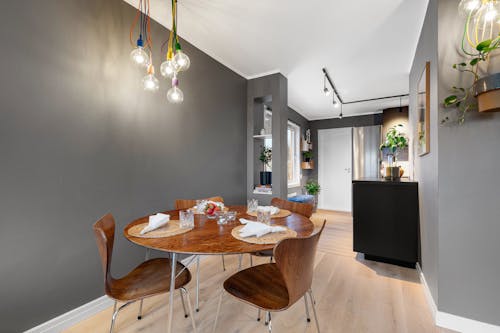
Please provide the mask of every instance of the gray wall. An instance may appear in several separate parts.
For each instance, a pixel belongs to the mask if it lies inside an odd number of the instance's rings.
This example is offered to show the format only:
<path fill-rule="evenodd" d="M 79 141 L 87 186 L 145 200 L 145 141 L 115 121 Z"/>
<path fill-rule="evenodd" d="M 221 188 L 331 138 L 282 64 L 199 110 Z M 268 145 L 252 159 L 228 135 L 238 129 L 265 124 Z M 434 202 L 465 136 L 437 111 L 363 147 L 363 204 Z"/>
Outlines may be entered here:
<path fill-rule="evenodd" d="M 0 55 L 1 88 L 0 135 L 0 209 L 2 216 L 0 227 L 0 312 L 2 332 L 20 332 L 103 295 L 102 273 L 92 229 L 93 222 L 106 213 L 112 211 L 118 222 L 113 271 L 118 276 L 133 268 L 143 257 L 145 251 L 124 240 L 121 231 L 128 222 L 143 215 L 172 208 L 174 199 L 179 197 L 192 198 L 220 194 L 231 204 L 244 203 L 246 170 L 245 147 L 245 110 L 246 80 L 185 42 L 182 46 L 191 59 L 191 69 L 180 77 L 180 86 L 186 97 L 181 106 L 170 105 L 166 100 L 167 81 L 161 80 L 161 91 L 154 95 L 143 92 L 140 84 L 143 73 L 130 63 L 129 27 L 134 15 L 133 8 L 119 0 L 48 0 L 44 1 L 0 1 L 0 37 L 5 42 Z M 168 31 L 153 22 L 154 58 L 157 70 L 161 62 L 160 45 L 168 36 Z"/>
<path fill-rule="evenodd" d="M 430 116 L 430 153 L 420 157 L 414 154 L 414 144 L 410 144 L 410 156 L 414 156 L 414 179 L 419 182 L 419 193 L 421 252 L 421 260 L 422 268 L 431 293 L 437 305 L 438 302 L 438 212 L 438 158 L 439 154 L 438 137 L 438 98 L 437 45 L 438 41 L 436 32 L 438 27 L 437 0 L 430 0 L 428 8 L 410 73 L 409 82 L 410 95 L 409 100 L 409 108 L 410 131 L 412 135 L 416 132 L 416 93 L 418 84 L 426 62 L 430 61 L 431 78 L 430 83 L 430 97 L 431 101 Z M 416 142 L 413 138 L 410 142 Z"/>
<path fill-rule="evenodd" d="M 482 114 L 470 113 L 462 127 L 453 123 L 439 127 L 439 303 L 439 310 L 493 324 L 500 325 L 500 288 L 499 284 L 500 268 L 500 242 L 498 238 L 500 234 L 500 207 L 499 203 L 500 185 L 500 178 L 498 174 L 500 159 L 500 113 Z M 453 0 L 440 0 L 438 9 L 439 17 L 439 102 L 450 94 L 450 87 L 457 84 L 458 78 L 451 65 L 464 60 L 457 51 L 463 27 L 463 18 L 457 15 L 457 2 Z M 440 104 L 441 118 L 453 112 L 444 110 Z M 500 58 L 498 57 L 491 62 L 500 65 Z"/>
<path fill-rule="evenodd" d="M 319 162 L 317 157 L 318 155 L 318 130 L 323 129 L 339 128 L 348 127 L 357 127 L 378 125 L 382 125 L 383 119 L 382 113 L 378 113 L 380 114 L 375 114 L 359 116 L 339 118 L 320 120 L 310 121 L 311 135 L 311 140 L 313 144 L 313 153 L 315 157 L 315 167 L 310 174 L 308 178 L 318 180 L 318 174 Z"/>

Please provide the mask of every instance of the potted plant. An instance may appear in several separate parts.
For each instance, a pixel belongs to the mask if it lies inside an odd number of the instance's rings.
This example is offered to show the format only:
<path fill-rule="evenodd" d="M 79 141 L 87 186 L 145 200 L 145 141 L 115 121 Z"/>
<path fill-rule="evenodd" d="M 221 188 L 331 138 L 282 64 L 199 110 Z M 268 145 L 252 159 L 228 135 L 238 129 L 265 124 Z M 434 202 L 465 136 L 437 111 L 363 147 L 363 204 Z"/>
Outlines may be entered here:
<path fill-rule="evenodd" d="M 396 165 L 397 156 L 401 150 L 408 147 L 408 140 L 404 134 L 398 130 L 404 126 L 401 123 L 388 129 L 386 136 L 385 141 L 380 147 L 380 149 L 384 155 L 386 155 L 388 160 L 388 164 L 386 167 L 386 174 L 385 178 L 389 180 L 396 180 L 400 178 L 402 174 L 400 172 L 400 167 Z"/>
<path fill-rule="evenodd" d="M 305 151 L 304 153 L 303 151 L 303 156 L 304 162 L 310 163 L 309 162 L 312 160 L 313 156 L 313 152 L 311 151 Z"/>
<path fill-rule="evenodd" d="M 460 87 L 452 86 L 453 94 L 445 98 L 443 102 L 445 107 L 454 107 L 459 111 L 458 120 L 459 124 L 463 123 L 467 112 L 473 110 L 481 112 L 492 111 L 500 111 L 500 73 L 490 73 L 486 70 L 491 57 L 500 56 L 497 51 L 500 47 L 500 33 L 495 22 L 499 18 L 494 18 L 500 10 L 500 2 L 493 0 L 476 1 L 472 0 L 461 0 L 460 7 L 467 17 L 461 43 L 461 49 L 465 57 L 464 62 L 454 64 L 452 68 L 456 70 L 461 77 L 463 73 L 471 77 L 470 85 Z M 442 124 L 450 119 L 447 115 L 442 121 Z"/>
<path fill-rule="evenodd" d="M 316 181 L 312 179 L 307 181 L 304 187 L 306 191 L 306 193 L 312 196 L 313 196 L 313 201 L 314 211 L 316 211 L 317 205 L 317 197 L 321 189 L 319 183 Z"/>
<path fill-rule="evenodd" d="M 272 172 L 267 170 L 267 169 L 271 169 L 271 167 L 270 163 L 272 160 L 272 149 L 268 147 L 263 146 L 261 152 L 259 159 L 263 164 L 263 171 L 260 172 L 260 181 L 261 185 L 271 185 L 272 183 Z"/>

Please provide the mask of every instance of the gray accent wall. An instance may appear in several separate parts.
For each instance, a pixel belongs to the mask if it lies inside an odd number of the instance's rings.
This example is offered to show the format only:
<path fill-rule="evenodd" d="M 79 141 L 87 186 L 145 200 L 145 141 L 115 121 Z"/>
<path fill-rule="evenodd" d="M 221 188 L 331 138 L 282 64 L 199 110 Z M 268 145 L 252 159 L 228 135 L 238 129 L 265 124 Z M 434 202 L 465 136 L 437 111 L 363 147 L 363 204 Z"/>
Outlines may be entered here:
<path fill-rule="evenodd" d="M 73 309 L 104 294 L 102 271 L 91 225 L 104 214 L 112 212 L 118 222 L 112 273 L 119 276 L 130 270 L 144 258 L 144 250 L 125 240 L 121 231 L 127 223 L 140 216 L 173 208 L 174 199 L 222 195 L 230 205 L 244 203 L 246 196 L 246 120 L 245 116 L 246 80 L 184 41 L 183 48 L 191 59 L 191 68 L 180 76 L 180 87 L 184 92 L 185 102 L 178 106 L 169 104 L 166 99 L 167 81 L 162 79 L 160 91 L 153 95 L 142 91 L 141 80 L 145 71 L 134 68 L 130 60 L 129 28 L 136 10 L 120 0 L 48 0 L 44 1 L 0 1 L 0 36 L 4 44 L 0 56 L 1 87 L 0 92 L 0 212 L 0 296 L 1 332 L 20 332 Z M 154 61 L 158 73 L 161 59 L 160 46 L 168 36 L 167 30 L 153 21 Z"/>
<path fill-rule="evenodd" d="M 437 68 L 438 64 L 437 45 L 438 45 L 437 32 L 438 27 L 437 0 L 430 0 L 411 69 L 409 79 L 410 94 L 409 99 L 409 119 L 411 136 L 416 132 L 417 112 L 416 108 L 417 102 L 416 96 L 417 86 L 427 61 L 430 61 L 430 99 L 431 103 L 430 114 L 430 153 L 420 157 L 414 153 L 414 144 L 410 145 L 410 156 L 414 156 L 414 178 L 419 184 L 420 233 L 421 241 L 421 263 L 424 274 L 431 293 L 437 305 L 438 302 L 438 266 L 439 262 L 438 245 L 438 158 L 439 154 L 438 137 L 438 72 Z M 413 138 L 410 142 L 414 142 Z"/>
<path fill-rule="evenodd" d="M 500 153 L 500 113 L 480 114 L 472 111 L 462 126 L 452 123 L 439 127 L 439 233 L 439 281 L 438 286 L 439 310 L 491 324 L 500 325 L 500 240 L 500 179 L 499 175 Z M 457 51 L 463 28 L 463 18 L 457 14 L 457 2 L 453 0 L 440 0 L 438 6 L 439 22 L 438 45 L 439 63 L 438 70 L 439 79 L 438 94 L 440 118 L 451 114 L 454 110 L 444 110 L 440 102 L 450 94 L 450 87 L 458 84 L 458 77 L 452 68 L 453 64 L 464 60 Z M 492 63 L 500 71 L 500 57 L 490 59 Z"/>
<path fill-rule="evenodd" d="M 500 113 L 481 114 L 474 112 L 469 113 L 463 126 L 456 123 L 456 110 L 443 108 L 442 101 L 451 93 L 450 87 L 462 83 L 467 84 L 465 77 L 460 78 L 452 68 L 453 63 L 465 61 L 458 51 L 463 31 L 463 18 L 457 12 L 458 1 L 453 0 L 430 0 L 426 16 L 410 74 L 410 123 L 415 129 L 416 119 L 416 88 L 426 60 L 431 62 L 431 147 L 429 155 L 415 158 L 415 177 L 419 182 L 422 265 L 423 272 L 435 303 L 439 311 L 495 325 L 500 325 L 500 290 L 499 286 L 500 266 L 499 218 L 500 214 L 499 197 L 500 179 L 498 175 L 500 131 Z M 452 121 L 440 126 L 440 120 L 449 116 Z M 491 68 L 499 64 L 498 58 L 492 58 Z"/>

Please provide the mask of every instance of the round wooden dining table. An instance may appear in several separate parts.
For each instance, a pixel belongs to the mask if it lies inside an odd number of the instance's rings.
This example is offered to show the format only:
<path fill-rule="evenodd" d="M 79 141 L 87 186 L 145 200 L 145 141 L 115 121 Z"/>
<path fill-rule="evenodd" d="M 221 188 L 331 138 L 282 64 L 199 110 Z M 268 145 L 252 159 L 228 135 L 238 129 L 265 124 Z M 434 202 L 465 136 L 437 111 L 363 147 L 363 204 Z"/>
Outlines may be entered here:
<path fill-rule="evenodd" d="M 237 212 L 236 220 L 224 225 L 218 225 L 216 219 L 210 219 L 202 214 L 195 214 L 194 225 L 194 229 L 182 234 L 160 238 L 148 238 L 131 236 L 127 231 L 132 227 L 136 225 L 148 222 L 149 216 L 142 217 L 132 222 L 125 227 L 124 231 L 124 235 L 129 241 L 146 248 L 171 253 L 172 266 L 169 300 L 168 333 L 172 333 L 173 298 L 175 289 L 176 265 L 178 254 L 199 255 L 222 255 L 251 253 L 273 249 L 274 245 L 252 244 L 234 238 L 231 234 L 232 229 L 240 225 L 239 219 L 244 218 L 250 220 L 256 220 L 256 218 L 246 213 L 246 206 L 228 206 L 229 209 Z M 314 225 L 309 218 L 292 212 L 289 216 L 281 218 L 271 218 L 271 225 L 280 225 L 285 226 L 297 232 L 297 237 L 305 237 L 310 235 L 314 229 Z M 169 214 L 171 219 L 175 220 L 179 219 L 179 210 L 171 210 L 163 213 Z"/>

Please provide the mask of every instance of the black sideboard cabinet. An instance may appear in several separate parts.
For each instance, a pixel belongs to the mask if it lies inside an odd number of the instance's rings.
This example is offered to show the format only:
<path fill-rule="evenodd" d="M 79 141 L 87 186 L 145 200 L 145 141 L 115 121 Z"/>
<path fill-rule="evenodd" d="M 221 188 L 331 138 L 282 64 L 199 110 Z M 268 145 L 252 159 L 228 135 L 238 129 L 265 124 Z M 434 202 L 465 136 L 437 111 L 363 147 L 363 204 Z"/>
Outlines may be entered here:
<path fill-rule="evenodd" d="M 397 181 L 376 180 L 353 180 L 353 237 L 354 251 L 365 254 L 365 259 L 380 261 L 413 268 L 418 260 L 419 222 L 418 189 L 418 183 L 405 180 Z"/>

